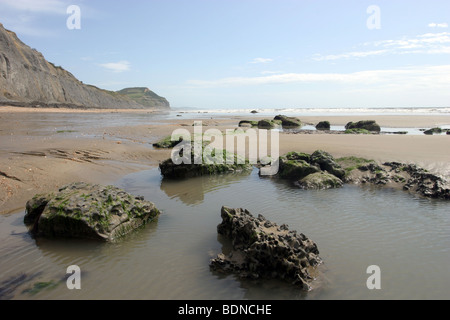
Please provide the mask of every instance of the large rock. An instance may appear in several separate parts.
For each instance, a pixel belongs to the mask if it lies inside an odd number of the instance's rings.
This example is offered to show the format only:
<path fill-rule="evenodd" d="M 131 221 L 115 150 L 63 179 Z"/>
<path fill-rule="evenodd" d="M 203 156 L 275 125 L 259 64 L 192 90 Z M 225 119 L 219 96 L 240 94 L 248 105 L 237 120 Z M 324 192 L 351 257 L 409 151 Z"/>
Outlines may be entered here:
<path fill-rule="evenodd" d="M 302 122 L 298 118 L 285 116 L 283 115 L 279 115 L 275 117 L 274 120 L 279 121 L 281 121 L 283 127 L 292 128 L 300 127 L 302 126 Z"/>
<path fill-rule="evenodd" d="M 366 121 L 353 122 L 349 122 L 345 127 L 346 130 L 358 129 L 365 130 L 372 132 L 381 132 L 381 127 L 375 122 L 377 121 L 369 120 L 364 120 Z"/>
<path fill-rule="evenodd" d="M 258 125 L 257 125 L 259 129 L 273 129 L 277 127 L 282 122 L 276 121 L 278 120 L 273 120 L 263 119 L 258 122 Z"/>
<path fill-rule="evenodd" d="M 311 164 L 304 160 L 298 159 L 300 160 L 290 160 L 284 157 L 280 157 L 280 161 L 279 176 L 282 178 L 292 180 L 299 180 L 313 173 L 316 173 L 321 171 L 320 167 Z"/>
<path fill-rule="evenodd" d="M 221 211 L 222 222 L 217 229 L 220 234 L 231 241 L 232 251 L 228 255 L 220 254 L 209 262 L 212 270 L 227 273 L 234 273 L 243 278 L 258 279 L 282 279 L 306 290 L 310 289 L 314 278 L 311 273 L 321 262 L 317 245 L 303 234 L 299 234 L 295 231 L 290 231 L 287 225 L 280 226 L 267 220 L 260 214 L 256 219 L 249 211 L 242 209 L 233 209 L 224 206 Z"/>
<path fill-rule="evenodd" d="M 296 185 L 302 189 L 313 190 L 322 190 L 326 189 L 339 188 L 343 186 L 343 181 L 337 177 L 329 173 L 325 172 L 314 173 L 309 175 L 302 179 L 296 182 Z"/>
<path fill-rule="evenodd" d="M 293 181 L 296 185 L 304 189 L 319 189 L 338 188 L 342 186 L 346 175 L 345 171 L 335 160 L 330 154 L 322 150 L 318 150 L 311 155 L 305 153 L 291 152 L 280 158 L 279 177 Z"/>
<path fill-rule="evenodd" d="M 141 197 L 136 197 L 114 186 L 106 186 L 94 185 L 80 182 L 68 185 L 62 188 L 58 192 L 45 195 L 37 195 L 27 203 L 24 221 L 34 235 L 46 237 L 86 238 L 107 241 L 114 241 L 139 228 L 157 218 L 160 212 L 152 202 L 146 201 Z"/>
<path fill-rule="evenodd" d="M 151 94 L 147 88 L 141 89 L 146 93 L 145 105 L 138 102 L 131 97 L 117 92 L 104 90 L 91 85 L 87 85 L 75 78 L 72 74 L 61 67 L 47 61 L 41 53 L 23 43 L 14 32 L 7 30 L 0 23 L 0 105 L 7 105 L 25 107 L 50 107 L 120 109 L 153 109 L 170 108 L 169 103 L 163 98 Z"/>
<path fill-rule="evenodd" d="M 345 175 L 345 170 L 337 163 L 332 155 L 324 151 L 320 150 L 318 150 L 311 155 L 311 163 L 316 165 L 320 167 L 322 169 L 321 170 L 329 172 L 329 173 L 334 175 L 340 179 L 344 179 Z"/>
<path fill-rule="evenodd" d="M 199 176 L 241 172 L 245 171 L 252 172 L 253 167 L 248 160 L 241 159 L 235 154 L 230 153 L 225 150 L 220 150 L 216 149 L 213 153 L 217 153 L 223 159 L 223 163 L 215 162 L 211 159 L 207 159 L 201 154 L 196 156 L 194 145 L 191 145 L 190 163 L 186 163 L 176 164 L 171 157 L 158 165 L 161 173 L 164 178 L 175 179 L 181 179 Z M 185 149 L 179 151 L 182 157 L 184 155 Z M 199 164 L 196 164 L 197 156 L 201 160 Z M 203 147 L 202 152 L 205 150 Z"/>
<path fill-rule="evenodd" d="M 323 122 L 319 122 L 316 126 L 317 131 L 318 130 L 327 131 L 331 130 L 331 125 L 329 121 L 321 121 Z"/>

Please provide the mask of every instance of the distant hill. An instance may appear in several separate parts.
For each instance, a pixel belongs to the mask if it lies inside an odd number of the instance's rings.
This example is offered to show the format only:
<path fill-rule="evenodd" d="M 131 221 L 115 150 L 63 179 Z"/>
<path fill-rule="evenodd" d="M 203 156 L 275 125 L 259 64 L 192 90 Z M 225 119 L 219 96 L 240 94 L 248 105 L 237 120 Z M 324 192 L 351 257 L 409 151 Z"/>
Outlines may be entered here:
<path fill-rule="evenodd" d="M 133 88 L 128 88 L 118 91 L 119 94 L 126 96 L 132 99 L 138 103 L 144 106 L 149 107 L 163 109 L 170 108 L 169 102 L 164 98 L 159 96 L 149 89 L 144 87 L 137 87 Z"/>
<path fill-rule="evenodd" d="M 7 105 L 25 107 L 57 107 L 80 108 L 123 109 L 152 109 L 169 108 L 169 103 L 163 98 L 159 97 L 152 92 L 146 100 L 147 92 L 142 95 L 142 104 L 137 100 L 127 95 L 112 91 L 104 90 L 91 85 L 87 85 L 78 80 L 68 71 L 47 61 L 41 53 L 23 43 L 14 32 L 5 29 L 0 22 L 0 105 Z"/>

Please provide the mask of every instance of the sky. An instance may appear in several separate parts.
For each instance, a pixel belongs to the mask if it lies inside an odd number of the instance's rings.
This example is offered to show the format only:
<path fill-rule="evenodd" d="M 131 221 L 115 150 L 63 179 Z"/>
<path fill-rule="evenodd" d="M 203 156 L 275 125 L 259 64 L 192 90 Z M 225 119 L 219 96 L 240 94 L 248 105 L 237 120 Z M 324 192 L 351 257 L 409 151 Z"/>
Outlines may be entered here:
<path fill-rule="evenodd" d="M 129 87 L 147 87 L 168 99 L 174 108 L 228 109 L 251 108 L 299 108 L 450 107 L 450 0 L 417 1 L 413 0 L 126 0 L 0 0 L 0 22 L 8 29 L 14 31 L 23 42 L 43 53 L 47 60 L 69 71 L 82 82 L 110 90 L 118 90 Z"/>

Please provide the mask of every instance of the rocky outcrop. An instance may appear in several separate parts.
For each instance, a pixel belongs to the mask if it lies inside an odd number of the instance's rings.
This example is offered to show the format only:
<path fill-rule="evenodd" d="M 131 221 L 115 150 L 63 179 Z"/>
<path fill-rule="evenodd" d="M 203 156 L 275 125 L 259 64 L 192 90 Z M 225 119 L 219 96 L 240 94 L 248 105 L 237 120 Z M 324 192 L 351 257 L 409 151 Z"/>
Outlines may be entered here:
<path fill-rule="evenodd" d="M 395 162 L 388 162 L 381 164 L 377 164 L 373 162 L 369 162 L 358 166 L 349 171 L 346 179 L 348 183 L 365 184 L 372 184 L 382 186 L 388 186 L 400 188 L 406 191 L 412 192 L 428 198 L 433 198 L 437 199 L 450 200 L 450 183 L 444 177 L 428 172 L 428 171 L 413 164 L 407 164 Z"/>
<path fill-rule="evenodd" d="M 280 279 L 288 281 L 302 289 L 309 290 L 314 279 L 313 272 L 321 262 L 317 245 L 303 234 L 299 234 L 295 231 L 290 231 L 287 225 L 280 226 L 267 220 L 260 214 L 256 219 L 249 211 L 242 209 L 233 209 L 224 206 L 221 211 L 222 222 L 217 228 L 219 234 L 231 241 L 232 251 L 226 255 L 222 253 L 210 261 L 210 268 L 214 271 L 237 274 L 240 278 L 261 279 Z"/>
<path fill-rule="evenodd" d="M 381 127 L 375 122 L 377 121 L 369 120 L 364 120 L 366 121 L 352 122 L 348 123 L 345 127 L 346 130 L 366 130 L 370 132 L 375 132 L 380 133 L 381 131 Z"/>
<path fill-rule="evenodd" d="M 190 148 L 184 145 L 184 149 L 181 145 L 179 150 L 173 150 L 179 153 L 180 158 L 182 158 L 186 150 L 190 149 L 190 161 L 183 161 L 179 164 L 175 163 L 172 158 L 166 160 L 159 164 L 159 168 L 161 173 L 164 178 L 175 179 L 180 179 L 189 178 L 197 176 L 210 175 L 229 173 L 234 173 L 246 171 L 252 172 L 253 167 L 248 160 L 242 160 L 235 154 L 230 153 L 225 150 L 221 150 L 215 149 L 210 152 L 211 160 L 204 156 L 205 146 L 201 149 L 203 154 L 196 155 L 196 151 L 194 146 L 192 143 Z M 219 157 L 221 161 L 214 161 L 219 160 Z"/>
<path fill-rule="evenodd" d="M 78 80 L 68 71 L 47 61 L 41 53 L 23 43 L 14 32 L 7 30 L 0 23 L 0 105 L 7 105 L 23 107 L 53 107 L 114 109 L 138 109 L 159 108 L 161 104 L 149 106 L 141 104 L 129 97 L 116 92 L 103 90 L 93 86 L 84 84 Z"/>
<path fill-rule="evenodd" d="M 318 150 L 311 155 L 305 153 L 291 152 L 284 156 L 280 157 L 279 177 L 293 181 L 295 185 L 304 189 L 321 189 L 338 188 L 342 186 L 346 174 L 344 169 L 336 162 L 332 155 L 322 150 Z"/>
<path fill-rule="evenodd" d="M 155 219 L 159 216 L 160 212 L 153 203 L 146 201 L 141 197 L 136 197 L 114 186 L 103 186 L 84 183 L 74 183 L 61 188 L 58 192 L 45 195 L 37 195 L 27 203 L 24 221 L 33 235 L 54 238 L 62 237 L 67 238 L 82 238 L 106 241 L 114 241 L 141 227 Z"/>

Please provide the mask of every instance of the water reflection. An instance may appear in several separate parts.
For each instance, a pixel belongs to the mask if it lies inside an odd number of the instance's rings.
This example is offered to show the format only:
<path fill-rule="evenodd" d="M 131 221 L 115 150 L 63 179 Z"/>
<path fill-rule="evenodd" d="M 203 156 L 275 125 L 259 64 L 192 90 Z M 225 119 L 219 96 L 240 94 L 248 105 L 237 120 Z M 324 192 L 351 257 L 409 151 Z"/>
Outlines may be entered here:
<path fill-rule="evenodd" d="M 191 206 L 197 205 L 205 201 L 205 194 L 225 188 L 251 175 L 251 172 L 240 172 L 242 173 L 222 174 L 224 175 L 205 176 L 197 177 L 185 180 L 163 179 L 162 178 L 160 188 L 170 199 L 176 199 L 180 200 L 185 204 Z"/>

